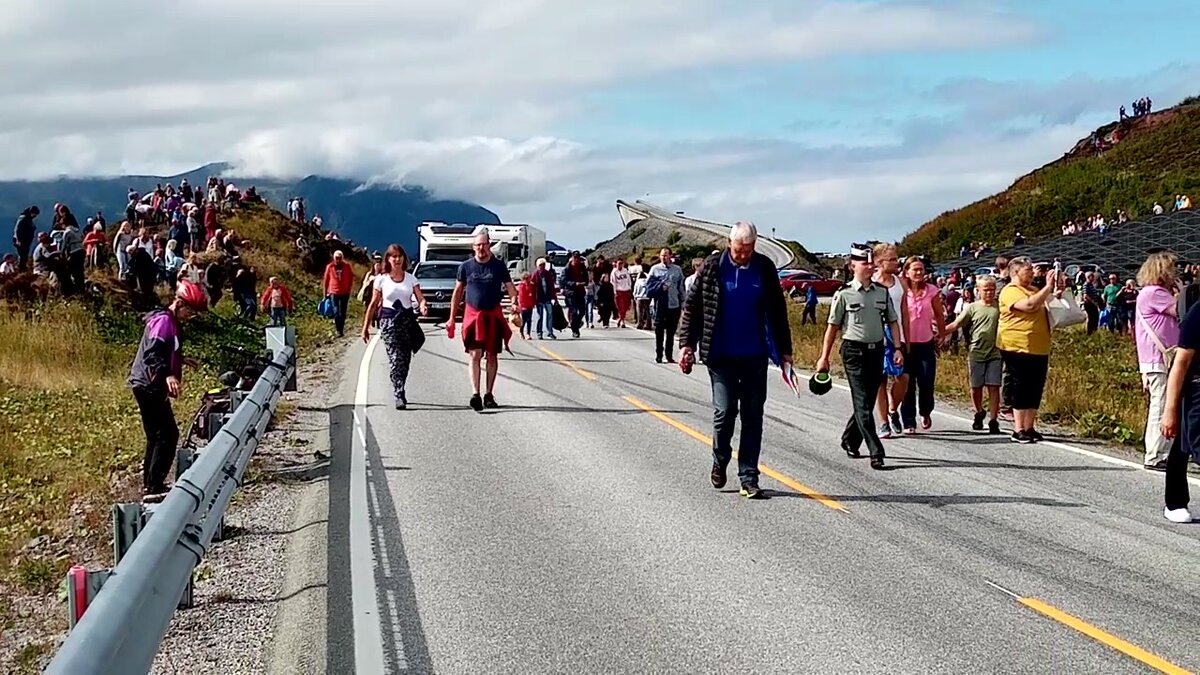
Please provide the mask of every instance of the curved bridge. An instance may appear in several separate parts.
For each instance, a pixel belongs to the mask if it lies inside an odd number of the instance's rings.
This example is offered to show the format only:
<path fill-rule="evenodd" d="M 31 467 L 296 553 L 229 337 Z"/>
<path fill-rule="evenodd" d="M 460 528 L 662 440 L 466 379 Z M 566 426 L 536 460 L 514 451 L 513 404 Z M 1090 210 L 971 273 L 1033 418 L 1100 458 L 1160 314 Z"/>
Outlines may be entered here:
<path fill-rule="evenodd" d="M 636 200 L 631 203 L 619 199 L 615 204 L 625 229 L 642 220 L 652 219 L 669 223 L 680 227 L 694 229 L 727 238 L 732 225 L 686 217 L 641 200 Z M 790 248 L 776 240 L 765 236 L 759 231 L 757 250 L 770 258 L 778 269 L 788 267 L 796 262 L 794 254 Z"/>

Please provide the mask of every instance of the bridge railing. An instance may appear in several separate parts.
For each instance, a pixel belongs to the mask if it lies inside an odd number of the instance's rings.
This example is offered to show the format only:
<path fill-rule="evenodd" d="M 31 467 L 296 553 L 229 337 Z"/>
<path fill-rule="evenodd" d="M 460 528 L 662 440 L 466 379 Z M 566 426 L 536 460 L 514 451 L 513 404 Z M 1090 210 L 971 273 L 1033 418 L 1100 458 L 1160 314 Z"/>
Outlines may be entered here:
<path fill-rule="evenodd" d="M 666 209 L 642 200 L 636 200 L 632 205 L 627 202 L 618 202 L 618 205 L 624 204 L 630 210 L 643 212 L 652 217 L 662 221 L 705 230 L 722 237 L 728 237 L 731 225 L 691 217 L 681 216 Z M 781 268 L 789 266 L 796 261 L 794 253 L 790 248 L 776 240 L 759 233 L 759 251 L 771 258 L 777 267 Z"/>
<path fill-rule="evenodd" d="M 191 575 L 220 528 L 227 507 L 275 411 L 282 392 L 294 386 L 295 362 L 291 329 L 268 329 L 268 331 L 286 330 L 286 344 L 276 349 L 271 364 L 186 471 L 181 475 L 162 503 L 148 510 L 150 516 L 122 556 L 114 569 L 100 577 L 101 585 L 89 605 L 86 601 L 89 591 L 84 587 L 68 587 L 68 595 L 86 607 L 45 672 L 50 674 L 75 675 L 149 672 L 174 612 L 190 589 Z"/>

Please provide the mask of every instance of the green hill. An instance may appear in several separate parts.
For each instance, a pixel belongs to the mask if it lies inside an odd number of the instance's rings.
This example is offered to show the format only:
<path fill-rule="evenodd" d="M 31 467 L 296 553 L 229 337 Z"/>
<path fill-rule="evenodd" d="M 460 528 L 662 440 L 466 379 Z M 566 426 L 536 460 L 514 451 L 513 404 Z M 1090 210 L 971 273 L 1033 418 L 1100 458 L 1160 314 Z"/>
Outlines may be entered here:
<path fill-rule="evenodd" d="M 1191 97 L 1175 107 L 1097 129 L 1096 136 L 1108 139 L 1116 131 L 1122 138 L 1099 156 L 1093 149 L 1090 137 L 1081 140 L 1060 159 L 1016 180 L 1007 190 L 953 211 L 945 212 L 917 229 L 900 242 L 901 253 L 922 253 L 937 259 L 955 258 L 962 246 L 984 241 L 998 248 L 1010 245 L 1015 232 L 1021 231 L 1029 242 L 1061 234 L 1061 228 L 1067 221 L 1101 213 L 1110 218 L 1122 208 L 1134 219 L 1148 214 L 1156 201 L 1171 210 L 1176 194 L 1190 194 L 1194 201 L 1200 196 L 1200 97 Z"/>

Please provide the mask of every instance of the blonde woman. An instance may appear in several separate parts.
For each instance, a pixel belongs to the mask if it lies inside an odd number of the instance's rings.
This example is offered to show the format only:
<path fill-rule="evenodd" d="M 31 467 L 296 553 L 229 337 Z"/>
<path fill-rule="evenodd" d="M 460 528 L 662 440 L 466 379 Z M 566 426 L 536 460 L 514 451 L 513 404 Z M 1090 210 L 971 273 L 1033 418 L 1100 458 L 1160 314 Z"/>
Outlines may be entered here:
<path fill-rule="evenodd" d="M 1167 251 L 1150 255 L 1138 272 L 1138 282 L 1142 287 L 1137 297 L 1132 324 L 1143 388 L 1149 397 L 1148 414 L 1144 438 L 1145 453 L 1143 463 L 1146 469 L 1165 471 L 1171 444 L 1170 440 L 1162 436 L 1160 429 L 1167 389 L 1168 370 L 1165 364 L 1163 352 L 1177 346 L 1179 342 L 1180 331 L 1175 292 L 1177 284 L 1176 271 L 1176 257 Z"/>

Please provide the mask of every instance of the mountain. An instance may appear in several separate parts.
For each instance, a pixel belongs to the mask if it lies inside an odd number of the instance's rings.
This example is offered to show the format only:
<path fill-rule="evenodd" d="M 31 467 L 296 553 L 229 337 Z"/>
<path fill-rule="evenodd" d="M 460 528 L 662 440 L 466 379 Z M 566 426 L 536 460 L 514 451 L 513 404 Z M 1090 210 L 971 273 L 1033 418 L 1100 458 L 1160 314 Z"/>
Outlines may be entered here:
<path fill-rule="evenodd" d="M 1110 219 L 1121 208 L 1133 219 L 1148 215 L 1156 201 L 1168 210 L 1173 207 L 1175 194 L 1190 194 L 1194 202 L 1200 195 L 1200 97 L 1192 97 L 1171 108 L 1101 127 L 1056 160 L 1016 180 L 1007 190 L 953 211 L 945 212 L 912 232 L 900 242 L 901 253 L 926 254 L 936 260 L 956 257 L 961 246 L 985 241 L 998 249 L 1010 246 L 1017 230 L 1030 242 L 1061 234 L 1063 224 L 1099 213 Z M 1093 138 L 1100 138 L 1108 147 L 1099 155 L 1093 147 Z"/>
<path fill-rule="evenodd" d="M 209 176 L 220 176 L 244 189 L 252 185 L 275 208 L 285 209 L 286 201 L 293 196 L 304 197 L 307 216 L 321 215 L 325 228 L 338 232 L 339 236 L 371 249 L 381 249 L 392 243 L 401 243 L 415 258 L 417 246 L 416 227 L 424 220 L 493 224 L 501 222 L 497 215 L 484 207 L 461 201 L 437 199 L 427 190 L 418 186 L 393 187 L 369 185 L 354 180 L 309 176 L 297 182 L 268 178 L 243 177 L 226 175 L 232 168 L 227 164 L 214 163 L 174 176 L 133 176 L 82 178 L 63 177 L 55 180 L 0 182 L 0 214 L 9 215 L 13 222 L 22 209 L 37 204 L 44 214 L 38 219 L 41 227 L 49 227 L 51 209 L 56 202 L 66 203 L 81 222 L 101 209 L 109 222 L 116 222 L 123 218 L 126 193 L 130 187 L 144 193 L 159 184 L 177 184 L 185 178 L 194 186 L 203 186 Z M 6 232 L 1 245 L 8 247 L 10 237 Z"/>

